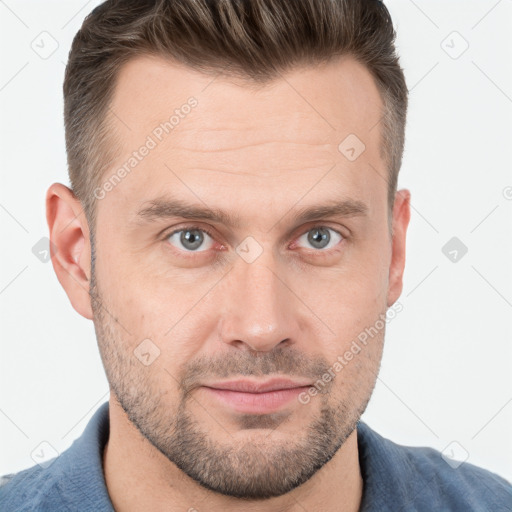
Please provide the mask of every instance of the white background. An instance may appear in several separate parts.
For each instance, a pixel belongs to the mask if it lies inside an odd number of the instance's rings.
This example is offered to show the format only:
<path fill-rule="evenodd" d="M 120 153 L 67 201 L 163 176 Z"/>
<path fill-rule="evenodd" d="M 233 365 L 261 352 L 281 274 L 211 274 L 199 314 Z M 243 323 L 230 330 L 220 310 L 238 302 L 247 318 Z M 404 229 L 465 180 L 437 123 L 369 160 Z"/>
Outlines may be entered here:
<path fill-rule="evenodd" d="M 372 400 L 363 418 L 376 431 L 398 443 L 444 449 L 455 440 L 454 455 L 491 470 L 512 481 L 512 187 L 512 1 L 387 0 L 397 33 L 397 45 L 410 92 L 406 147 L 399 185 L 412 191 L 412 216 L 409 229 L 402 313 L 388 325 L 382 369 Z M 74 312 L 49 263 L 41 263 L 31 249 L 47 232 L 44 204 L 46 190 L 54 180 L 68 184 L 62 114 L 62 81 L 71 41 L 86 15 L 99 1 L 0 1 L 0 24 L 2 63 L 0 68 L 1 150 L 0 224 L 2 232 L 0 283 L 1 332 L 0 429 L 1 434 L 0 475 L 35 465 L 30 453 L 44 440 L 61 452 L 81 433 L 93 413 L 108 397 L 108 386 L 97 349 L 93 324 Z M 441 250 L 454 235 L 468 247 L 468 252 L 454 264 Z M 31 48 L 44 36 L 47 50 L 53 43 L 45 31 L 58 43 L 58 49 L 44 60 Z"/>

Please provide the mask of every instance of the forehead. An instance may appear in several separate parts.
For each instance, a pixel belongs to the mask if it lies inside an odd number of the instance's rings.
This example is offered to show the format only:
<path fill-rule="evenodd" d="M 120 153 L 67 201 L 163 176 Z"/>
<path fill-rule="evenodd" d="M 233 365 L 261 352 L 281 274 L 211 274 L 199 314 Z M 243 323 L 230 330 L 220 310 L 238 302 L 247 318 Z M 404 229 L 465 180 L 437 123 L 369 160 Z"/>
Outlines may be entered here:
<path fill-rule="evenodd" d="M 270 135 L 284 132 L 284 136 L 303 141 L 330 138 L 336 140 L 348 129 L 358 133 L 362 138 L 366 138 L 366 132 L 379 121 L 381 101 L 376 85 L 368 70 L 354 59 L 344 56 L 325 64 L 294 69 L 263 85 L 248 84 L 233 78 L 207 75 L 156 56 L 142 56 L 130 60 L 119 70 L 111 111 L 122 111 L 122 118 L 115 116 L 114 125 L 129 130 L 132 126 L 149 131 L 156 123 L 166 119 L 192 96 L 198 100 L 200 115 L 193 116 L 174 133 L 185 141 L 192 136 L 185 133 L 187 128 L 194 130 L 194 135 L 202 135 L 197 129 L 235 128 L 254 133 L 263 130 Z M 277 126 L 271 122 L 280 117 L 284 124 Z M 304 130 L 304 122 L 311 123 L 310 130 Z"/>
<path fill-rule="evenodd" d="M 111 124 L 119 150 L 117 158 L 104 174 L 103 184 L 123 166 L 122 181 L 109 192 L 109 199 L 119 207 L 137 211 L 143 203 L 167 190 L 196 200 L 211 197 L 230 198 L 231 204 L 258 199 L 260 209 L 276 201 L 296 201 L 301 196 L 322 197 L 336 185 L 341 195 L 346 191 L 370 198 L 378 188 L 385 190 L 382 181 L 385 165 L 380 156 L 380 120 L 382 104 L 375 82 L 366 68 L 351 58 L 343 57 L 328 64 L 298 68 L 261 87 L 249 87 L 235 80 L 203 74 L 155 56 L 143 56 L 131 60 L 121 68 L 109 112 Z"/>

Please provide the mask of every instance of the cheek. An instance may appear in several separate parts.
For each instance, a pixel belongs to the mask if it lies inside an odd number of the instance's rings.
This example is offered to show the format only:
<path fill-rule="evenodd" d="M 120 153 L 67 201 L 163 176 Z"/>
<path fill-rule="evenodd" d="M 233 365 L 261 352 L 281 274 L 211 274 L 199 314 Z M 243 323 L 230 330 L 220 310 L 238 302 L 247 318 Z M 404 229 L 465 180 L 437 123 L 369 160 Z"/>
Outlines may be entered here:
<path fill-rule="evenodd" d="M 355 264 L 335 270 L 320 273 L 307 277 L 299 277 L 302 282 L 300 288 L 304 302 L 311 305 L 312 309 L 332 328 L 336 335 L 337 341 L 342 340 L 346 341 L 357 335 L 361 330 L 374 323 L 380 314 L 385 311 L 387 303 L 388 275 L 388 270 L 382 263 L 374 258 L 365 260 L 361 258 Z"/>
<path fill-rule="evenodd" d="M 364 344 L 356 340 L 348 346 L 346 346 L 344 351 L 336 358 L 337 365 L 333 366 L 335 377 L 334 393 L 342 401 L 360 405 L 369 399 L 376 382 L 381 358 L 383 343 L 383 333 L 379 333 L 372 338 L 368 338 Z"/>
<path fill-rule="evenodd" d="M 156 361 L 158 366 L 163 365 L 173 376 L 183 363 L 193 358 L 215 327 L 211 320 L 218 317 L 219 311 L 213 311 L 211 302 L 208 298 L 207 293 L 214 283 L 203 277 L 193 277 L 191 273 L 174 271 L 173 275 L 157 276 L 145 269 L 143 263 L 133 255 L 114 260 L 111 253 L 106 252 L 97 256 L 97 269 L 96 274 L 106 322 L 115 323 L 116 332 L 122 343 L 124 352 L 131 353 L 137 350 L 144 352 L 148 349 L 152 353 L 158 354 Z"/>

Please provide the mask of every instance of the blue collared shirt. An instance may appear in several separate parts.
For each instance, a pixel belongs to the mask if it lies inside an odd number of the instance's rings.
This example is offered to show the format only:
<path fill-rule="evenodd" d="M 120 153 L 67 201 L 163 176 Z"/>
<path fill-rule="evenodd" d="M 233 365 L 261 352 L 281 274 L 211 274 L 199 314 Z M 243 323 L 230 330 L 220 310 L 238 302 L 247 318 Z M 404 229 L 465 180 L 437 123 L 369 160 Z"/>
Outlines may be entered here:
<path fill-rule="evenodd" d="M 512 512 L 512 484 L 495 474 L 467 463 L 456 466 L 445 461 L 440 452 L 430 448 L 401 446 L 379 435 L 363 422 L 358 423 L 359 460 L 364 484 L 363 498 L 359 512 Z M 99 407 L 87 425 L 82 435 L 50 464 L 37 465 L 14 474 L 4 475 L 0 482 L 0 512 L 38 511 L 42 512 L 87 511 L 114 511 L 105 482 L 102 465 L 102 454 L 109 435 L 109 401 Z"/>

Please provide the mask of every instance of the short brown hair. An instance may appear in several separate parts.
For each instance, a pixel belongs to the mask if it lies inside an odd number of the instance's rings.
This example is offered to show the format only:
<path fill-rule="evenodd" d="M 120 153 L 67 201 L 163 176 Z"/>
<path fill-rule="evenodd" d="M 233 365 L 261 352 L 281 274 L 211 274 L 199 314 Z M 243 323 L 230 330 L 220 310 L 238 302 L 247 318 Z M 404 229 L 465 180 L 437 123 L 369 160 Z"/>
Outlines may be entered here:
<path fill-rule="evenodd" d="M 394 49 L 395 33 L 389 12 L 380 0 L 108 0 L 97 7 L 86 17 L 72 44 L 64 80 L 64 113 L 67 157 L 71 188 L 82 204 L 92 231 L 95 223 L 95 190 L 118 149 L 110 122 L 109 108 L 120 67 L 130 59 L 139 55 L 157 55 L 181 63 L 207 74 L 221 74 L 242 79 L 254 84 L 264 84 L 279 77 L 280 73 L 298 66 L 325 62 L 336 56 L 350 55 L 365 66 L 374 78 L 382 99 L 381 156 L 385 159 L 388 169 L 388 202 L 391 210 L 394 201 L 404 145 L 408 93 L 403 72 Z"/>

